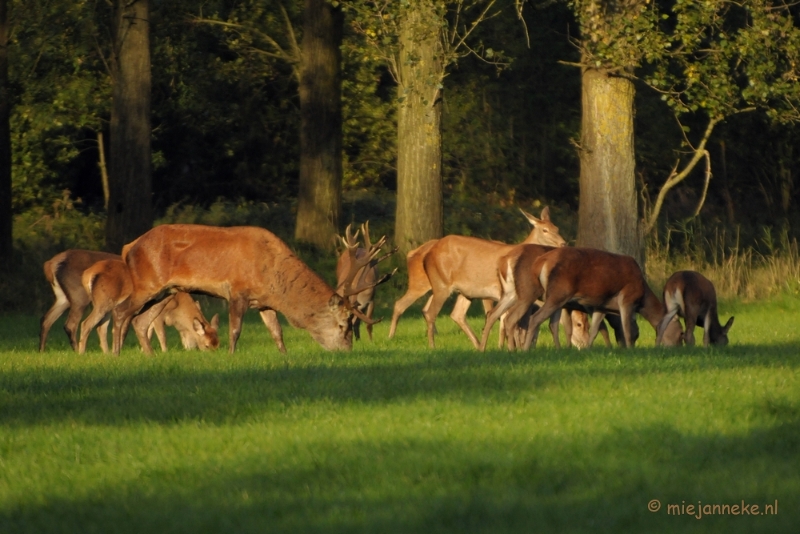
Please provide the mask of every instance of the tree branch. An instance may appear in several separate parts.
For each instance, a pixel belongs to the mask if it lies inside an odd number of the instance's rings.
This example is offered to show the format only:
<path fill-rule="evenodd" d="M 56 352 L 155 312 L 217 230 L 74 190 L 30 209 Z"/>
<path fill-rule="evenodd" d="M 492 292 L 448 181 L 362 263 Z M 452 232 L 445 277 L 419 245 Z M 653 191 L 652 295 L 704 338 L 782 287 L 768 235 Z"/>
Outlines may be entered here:
<path fill-rule="evenodd" d="M 707 154 L 705 147 L 715 127 L 721 119 L 717 118 L 710 120 L 705 132 L 697 148 L 694 149 L 693 156 L 687 164 L 680 172 L 676 172 L 678 167 L 677 163 L 661 188 L 658 194 L 655 204 L 645 225 L 644 233 L 647 234 L 651 232 L 655 225 L 667 193 L 686 178 L 695 167 L 700 160 Z"/>

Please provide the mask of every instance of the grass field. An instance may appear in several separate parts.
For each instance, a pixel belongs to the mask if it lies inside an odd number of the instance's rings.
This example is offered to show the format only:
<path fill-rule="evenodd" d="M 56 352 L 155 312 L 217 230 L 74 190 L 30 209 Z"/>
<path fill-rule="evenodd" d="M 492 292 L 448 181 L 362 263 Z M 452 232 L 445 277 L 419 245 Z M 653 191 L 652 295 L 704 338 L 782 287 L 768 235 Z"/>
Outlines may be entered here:
<path fill-rule="evenodd" d="M 376 325 L 374 342 L 359 341 L 351 353 L 325 353 L 305 332 L 286 327 L 287 354 L 279 354 L 256 314 L 250 312 L 236 354 L 228 355 L 225 329 L 222 352 L 184 352 L 173 334 L 169 353 L 146 357 L 137 350 L 132 334 L 120 358 L 100 354 L 95 337 L 83 357 L 71 352 L 58 322 L 52 331 L 46 354 L 37 353 L 38 316 L 0 316 L 0 532 L 160 533 L 519 532 L 798 532 L 800 517 L 800 300 L 778 299 L 764 304 L 722 304 L 723 320 L 736 313 L 729 348 L 655 349 L 650 326 L 642 323 L 638 349 L 555 350 L 543 331 L 541 348 L 528 353 L 476 352 L 445 314 L 439 320 L 438 350 L 428 351 L 418 309 L 406 312 L 395 340 L 386 340 L 388 324 Z"/>

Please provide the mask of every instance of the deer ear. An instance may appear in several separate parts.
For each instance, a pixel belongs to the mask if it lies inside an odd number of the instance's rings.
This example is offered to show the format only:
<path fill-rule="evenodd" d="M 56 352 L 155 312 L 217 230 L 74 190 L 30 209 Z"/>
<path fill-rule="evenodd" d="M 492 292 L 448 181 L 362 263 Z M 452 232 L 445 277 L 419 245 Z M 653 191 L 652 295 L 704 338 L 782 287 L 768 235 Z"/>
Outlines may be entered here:
<path fill-rule="evenodd" d="M 734 320 L 733 316 L 729 318 L 729 319 L 723 328 L 723 334 L 727 334 L 733 324 Z"/>
<path fill-rule="evenodd" d="M 219 315 L 215 314 L 212 318 L 211 322 L 211 326 L 214 330 L 218 330 L 219 326 Z"/>
<path fill-rule="evenodd" d="M 196 334 L 200 335 L 204 335 L 205 333 L 205 329 L 202 323 L 197 318 L 193 318 L 193 327 Z"/>
<path fill-rule="evenodd" d="M 528 213 L 520 208 L 520 212 L 524 215 L 531 225 L 535 226 L 538 224 L 542 223 L 543 221 Z"/>
<path fill-rule="evenodd" d="M 550 222 L 549 207 L 550 206 L 545 206 L 542 211 L 540 217 L 542 221 L 546 222 Z"/>

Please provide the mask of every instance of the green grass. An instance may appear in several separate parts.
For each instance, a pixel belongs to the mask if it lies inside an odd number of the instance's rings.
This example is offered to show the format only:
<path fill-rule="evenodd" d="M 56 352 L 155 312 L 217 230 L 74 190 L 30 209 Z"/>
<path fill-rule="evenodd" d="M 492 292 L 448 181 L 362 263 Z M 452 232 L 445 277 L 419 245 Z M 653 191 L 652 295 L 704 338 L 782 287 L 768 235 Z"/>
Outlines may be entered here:
<path fill-rule="evenodd" d="M 52 330 L 46 354 L 37 353 L 38 316 L 0 316 L 0 532 L 188 532 L 390 532 L 796 532 L 800 519 L 800 334 L 797 329 L 800 301 L 787 298 L 762 304 L 723 303 L 723 315 L 737 314 L 729 348 L 655 349 L 653 329 L 642 323 L 640 347 L 632 350 L 555 350 L 544 331 L 541 348 L 529 353 L 476 352 L 444 313 L 439 320 L 438 350 L 428 350 L 418 308 L 405 313 L 395 340 L 386 340 L 388 324 L 376 325 L 374 342 L 361 340 L 350 353 L 326 353 L 303 331 L 285 327 L 287 354 L 279 354 L 257 316 L 249 313 L 237 352 L 202 353 L 181 351 L 175 334 L 168 354 L 141 355 L 131 334 L 120 358 L 100 354 L 95 337 L 83 357 L 70 351 L 59 322 Z M 668 516 L 667 504 L 738 504 L 743 500 L 750 505 L 779 503 L 777 516 Z M 659 499 L 663 506 L 656 514 L 646 509 L 650 500 Z"/>

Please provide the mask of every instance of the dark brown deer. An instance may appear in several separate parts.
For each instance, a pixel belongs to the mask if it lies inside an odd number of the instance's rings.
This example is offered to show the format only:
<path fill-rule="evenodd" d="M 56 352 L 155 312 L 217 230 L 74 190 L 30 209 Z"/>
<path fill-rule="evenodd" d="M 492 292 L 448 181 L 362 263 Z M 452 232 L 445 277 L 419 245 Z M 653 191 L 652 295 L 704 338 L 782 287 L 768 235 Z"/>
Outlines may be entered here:
<path fill-rule="evenodd" d="M 491 307 L 491 301 L 498 301 L 502 295 L 500 283 L 497 276 L 497 260 L 516 246 L 467 236 L 449 235 L 437 240 L 428 242 L 408 254 L 407 258 L 409 282 L 408 291 L 395 304 L 389 338 L 393 337 L 401 314 L 416 300 L 431 290 L 433 294 L 423 310 L 428 326 L 428 341 L 430 347 L 434 347 L 435 319 L 448 296 L 456 291 L 459 295 L 450 316 L 461 328 L 477 348 L 480 344 L 466 321 L 466 314 L 472 299 L 483 299 L 485 311 Z M 550 220 L 549 209 L 545 206 L 540 219 L 520 210 L 534 228 L 524 242 L 558 247 L 566 244 L 557 227 Z"/>
<path fill-rule="evenodd" d="M 72 249 L 60 253 L 44 263 L 43 269 L 45 277 L 51 286 L 56 299 L 54 303 L 41 319 L 39 351 L 44 351 L 49 331 L 57 319 L 69 308 L 69 312 L 64 327 L 73 350 L 78 350 L 78 328 L 86 308 L 91 302 L 90 296 L 84 290 L 81 279 L 83 272 L 98 261 L 110 259 L 121 259 L 120 255 L 88 250 Z M 107 353 L 108 347 L 106 330 L 109 323 L 103 323 L 98 330 L 101 345 Z"/>
<path fill-rule="evenodd" d="M 350 288 L 344 295 L 338 294 L 292 252 L 284 242 L 266 229 L 255 227 L 219 227 L 185 224 L 156 226 L 124 248 L 122 253 L 132 277 L 133 291 L 130 298 L 114 309 L 114 319 L 121 326 L 114 336 L 113 352 L 119 354 L 121 343 L 133 317 L 151 300 L 156 300 L 166 291 L 179 290 L 204 293 L 229 300 L 229 350 L 233 354 L 241 331 L 243 315 L 248 308 L 257 308 L 281 351 L 285 351 L 276 312 L 282 312 L 293 326 L 306 329 L 319 344 L 330 350 L 352 348 L 352 315 L 358 315 L 366 323 L 373 322 L 351 306 L 348 297 L 367 288 L 351 284 L 358 271 L 375 259 L 385 242 L 385 237 L 380 239 L 363 258 L 353 261 L 349 275 L 343 286 Z M 386 274 L 372 285 L 378 285 L 390 277 Z M 147 334 L 136 329 L 137 336 Z"/>
<path fill-rule="evenodd" d="M 353 235 L 350 224 L 346 227 L 345 236 L 340 238 L 346 248 L 338 258 L 336 269 L 337 281 L 337 292 L 345 289 L 343 285 L 349 273 L 352 261 L 361 259 L 368 254 L 373 245 L 369 233 L 369 224 L 367 220 Z M 374 309 L 374 299 L 376 287 L 372 284 L 379 278 L 378 269 L 373 260 L 359 270 L 353 280 L 354 284 L 367 287 L 367 289 L 349 297 L 352 306 L 362 312 L 368 319 L 372 320 Z M 353 333 L 356 339 L 360 339 L 360 326 L 361 320 L 357 315 L 353 315 Z M 373 323 L 365 323 L 369 338 L 372 341 Z M 359 230 L 364 238 L 365 247 L 360 247 L 358 241 Z"/>
<path fill-rule="evenodd" d="M 637 311 L 657 330 L 665 314 L 662 304 L 649 287 L 638 265 L 631 257 L 588 248 L 563 247 L 535 256 L 533 260 L 523 261 L 524 251 L 516 263 L 509 262 L 501 276 L 506 292 L 487 320 L 482 341 L 484 346 L 488 331 L 501 314 L 507 312 L 506 329 L 512 328 L 537 299 L 544 299 L 543 305 L 531 316 L 524 345 L 528 349 L 535 333 L 543 321 L 559 313 L 562 308 L 578 307 L 593 315 L 588 345 L 593 343 L 606 313 L 619 314 L 625 347 L 633 345 L 632 322 Z M 665 345 L 680 345 L 682 335 L 680 324 L 674 320 L 665 327 Z"/>
<path fill-rule="evenodd" d="M 81 354 L 85 352 L 89 335 L 92 329 L 99 324 L 106 330 L 113 309 L 130 297 L 133 288 L 131 278 L 126 264 L 120 259 L 106 259 L 95 263 L 84 271 L 81 278 L 84 292 L 91 297 L 92 311 L 82 323 L 78 350 Z M 204 317 L 195 301 L 188 294 L 180 292 L 166 297 L 164 308 L 159 310 L 153 309 L 136 317 L 137 328 L 146 330 L 153 323 L 163 331 L 163 324 L 167 323 L 176 327 L 180 334 L 184 348 L 216 349 L 219 344 L 217 333 L 218 319 L 216 315 L 210 324 Z M 142 348 L 148 355 L 153 353 L 148 338 L 140 339 Z M 104 334 L 101 338 L 101 347 L 104 353 L 108 350 Z M 161 342 L 162 350 L 166 351 L 166 344 Z M 114 331 L 118 330 L 118 324 L 114 323 Z"/>
<path fill-rule="evenodd" d="M 658 327 L 657 344 L 661 344 L 667 324 L 676 314 L 684 318 L 685 326 L 684 338 L 686 345 L 692 346 L 695 344 L 694 331 L 696 325 L 701 324 L 704 330 L 703 343 L 706 347 L 710 344 L 724 346 L 728 344 L 728 333 L 734 321 L 734 316 L 730 317 L 725 326 L 721 325 L 718 317 L 716 293 L 712 282 L 702 275 L 694 271 L 678 271 L 667 280 L 663 293 L 665 315 Z"/>

